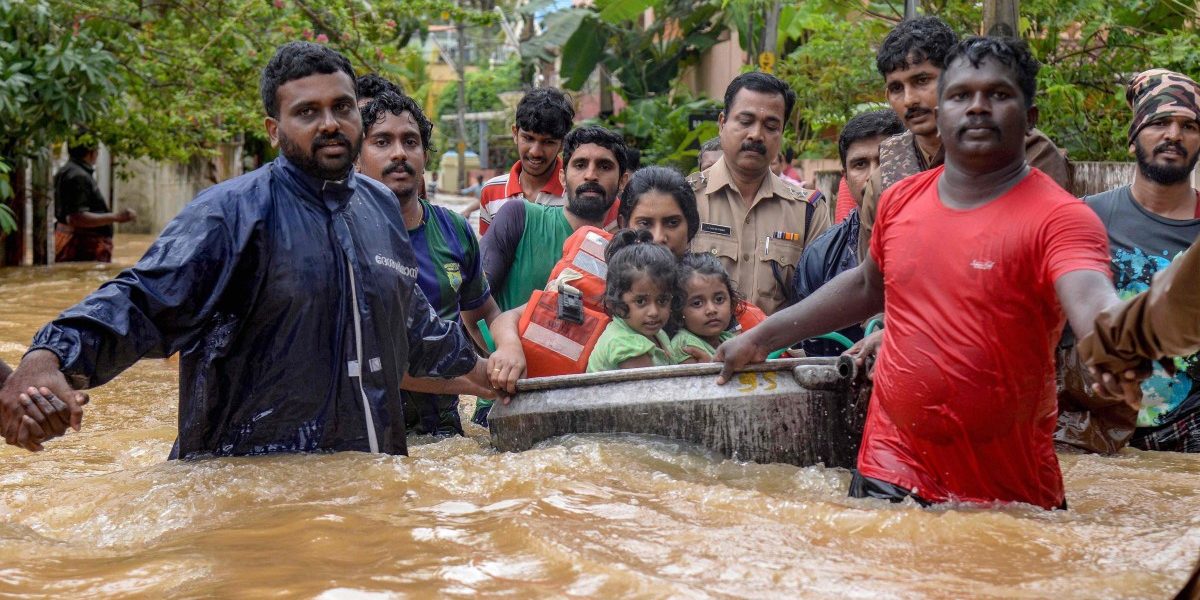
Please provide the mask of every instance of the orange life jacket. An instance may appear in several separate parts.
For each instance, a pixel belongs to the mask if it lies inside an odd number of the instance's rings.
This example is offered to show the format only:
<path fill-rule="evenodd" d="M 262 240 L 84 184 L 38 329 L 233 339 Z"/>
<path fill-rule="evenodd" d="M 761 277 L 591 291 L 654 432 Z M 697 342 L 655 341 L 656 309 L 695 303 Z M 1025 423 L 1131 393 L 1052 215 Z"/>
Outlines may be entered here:
<path fill-rule="evenodd" d="M 528 377 L 538 377 L 585 373 L 591 352 L 610 320 L 602 305 L 607 269 L 604 259 L 604 251 L 612 235 L 602 230 L 588 226 L 576 230 L 564 243 L 562 257 L 552 270 L 548 284 L 551 289 L 535 291 L 524 309 L 518 327 L 526 360 Z M 576 307 L 576 312 L 582 319 L 582 323 L 559 318 L 559 304 L 563 299 L 558 290 L 558 284 L 569 285 L 580 293 L 581 307 Z"/>
<path fill-rule="evenodd" d="M 744 333 L 763 321 L 767 318 L 764 312 L 755 305 L 743 300 L 740 302 L 741 308 L 741 313 L 737 315 L 737 319 L 739 326 L 739 333 Z"/>
<path fill-rule="evenodd" d="M 562 278 L 562 282 L 572 286 L 582 293 L 585 305 L 603 312 L 602 300 L 606 286 L 607 266 L 604 258 L 605 250 L 612 237 L 612 233 L 590 226 L 580 227 L 564 241 L 562 258 L 553 267 L 548 281 L 553 282 Z M 576 275 L 563 276 L 563 271 L 570 270 Z"/>
<path fill-rule="evenodd" d="M 558 319 L 559 293 L 536 290 L 532 295 L 519 322 L 519 330 L 527 367 L 527 377 L 542 377 L 556 375 L 577 374 L 585 372 L 591 352 L 611 319 L 605 312 L 595 310 L 585 304 L 582 309 L 583 324 Z"/>

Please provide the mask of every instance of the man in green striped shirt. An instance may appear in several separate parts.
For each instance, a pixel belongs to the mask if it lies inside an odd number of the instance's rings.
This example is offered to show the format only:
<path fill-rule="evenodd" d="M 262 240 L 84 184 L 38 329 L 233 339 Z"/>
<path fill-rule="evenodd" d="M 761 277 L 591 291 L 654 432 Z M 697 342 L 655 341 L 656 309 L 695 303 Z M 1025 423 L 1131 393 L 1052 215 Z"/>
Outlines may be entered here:
<path fill-rule="evenodd" d="M 481 319 L 489 322 L 500 313 L 482 270 L 478 242 L 471 227 L 461 215 L 418 197 L 430 144 L 432 125 L 412 98 L 392 92 L 383 92 L 361 107 L 365 138 L 359 164 L 362 173 L 381 182 L 395 194 L 417 262 L 419 287 L 443 320 L 459 320 L 480 347 L 482 343 L 477 323 Z M 406 380 L 404 395 L 406 424 L 411 433 L 439 435 L 462 434 L 457 393 L 428 393 L 411 391 L 421 383 Z M 436 391 L 473 393 L 472 389 L 436 382 Z"/>

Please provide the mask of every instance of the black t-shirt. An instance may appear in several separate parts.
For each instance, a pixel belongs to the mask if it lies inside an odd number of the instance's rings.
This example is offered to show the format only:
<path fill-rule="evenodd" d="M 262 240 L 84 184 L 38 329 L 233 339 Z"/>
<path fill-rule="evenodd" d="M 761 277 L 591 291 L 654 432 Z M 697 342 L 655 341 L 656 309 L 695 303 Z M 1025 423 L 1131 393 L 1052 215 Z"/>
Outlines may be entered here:
<path fill-rule="evenodd" d="M 70 215 L 82 212 L 105 213 L 111 212 L 93 176 L 93 168 L 80 160 L 70 159 L 54 176 L 55 202 L 55 214 L 57 222 L 67 224 Z M 107 236 L 113 236 L 113 225 L 107 225 L 90 229 L 91 233 Z"/>

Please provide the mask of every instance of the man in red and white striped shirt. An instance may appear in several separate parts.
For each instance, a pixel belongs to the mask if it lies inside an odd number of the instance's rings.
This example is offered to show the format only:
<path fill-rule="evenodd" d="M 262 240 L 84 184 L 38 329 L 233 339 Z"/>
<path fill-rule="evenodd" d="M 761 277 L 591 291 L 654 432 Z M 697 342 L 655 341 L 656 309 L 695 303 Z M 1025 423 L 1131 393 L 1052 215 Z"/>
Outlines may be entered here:
<path fill-rule="evenodd" d="M 548 206 L 562 206 L 565 202 L 561 176 L 563 165 L 559 157 L 563 139 L 573 126 L 574 111 L 569 98 L 560 90 L 553 88 L 536 88 L 525 95 L 518 105 L 512 133 L 520 158 L 512 167 L 509 173 L 492 178 L 482 188 L 478 206 L 473 205 L 465 210 L 465 215 L 478 208 L 480 235 L 486 232 L 494 216 L 508 201 L 521 200 Z"/>

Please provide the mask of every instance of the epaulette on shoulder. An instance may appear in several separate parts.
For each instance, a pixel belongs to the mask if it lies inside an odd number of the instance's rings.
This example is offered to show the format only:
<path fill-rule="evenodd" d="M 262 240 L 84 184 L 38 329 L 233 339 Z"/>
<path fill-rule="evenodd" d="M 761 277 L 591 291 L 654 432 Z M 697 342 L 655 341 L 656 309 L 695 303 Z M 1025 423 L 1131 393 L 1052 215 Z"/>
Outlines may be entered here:
<path fill-rule="evenodd" d="M 687 181 L 691 186 L 694 192 L 699 193 L 706 187 L 707 181 L 707 176 L 705 172 L 699 171 L 693 173 L 687 177 Z"/>
<path fill-rule="evenodd" d="M 813 192 L 787 182 L 784 182 L 784 190 L 782 196 L 787 199 L 799 201 L 808 201 L 810 196 Z"/>

